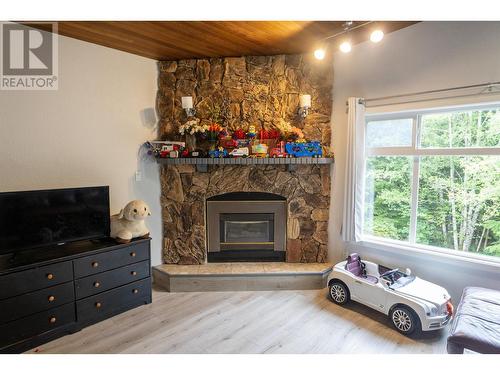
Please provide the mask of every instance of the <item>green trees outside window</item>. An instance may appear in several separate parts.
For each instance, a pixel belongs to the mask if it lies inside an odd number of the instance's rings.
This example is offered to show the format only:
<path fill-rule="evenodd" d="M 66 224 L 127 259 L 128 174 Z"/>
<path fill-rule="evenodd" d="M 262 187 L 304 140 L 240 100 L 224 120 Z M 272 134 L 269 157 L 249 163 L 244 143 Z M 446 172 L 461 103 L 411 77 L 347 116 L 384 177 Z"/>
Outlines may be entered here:
<path fill-rule="evenodd" d="M 489 108 L 427 114 L 423 112 L 410 115 L 416 125 L 412 134 L 414 138 L 412 146 L 400 147 L 401 141 L 393 147 L 387 144 L 388 134 L 376 134 L 377 121 L 368 121 L 370 132 L 367 132 L 367 154 L 365 168 L 365 202 L 364 233 L 375 236 L 473 253 L 500 257 L 500 108 Z M 384 148 L 371 138 L 378 136 L 385 141 Z M 380 130 L 387 129 L 387 122 L 392 120 L 378 120 L 385 125 Z M 370 150 L 370 144 L 376 145 L 377 149 Z"/>

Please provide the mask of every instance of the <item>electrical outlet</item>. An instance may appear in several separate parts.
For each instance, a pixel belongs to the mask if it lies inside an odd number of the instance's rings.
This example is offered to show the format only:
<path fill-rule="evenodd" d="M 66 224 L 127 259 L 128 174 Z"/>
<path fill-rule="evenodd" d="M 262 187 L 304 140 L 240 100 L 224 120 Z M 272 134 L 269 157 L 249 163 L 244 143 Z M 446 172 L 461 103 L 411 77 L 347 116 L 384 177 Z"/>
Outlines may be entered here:
<path fill-rule="evenodd" d="M 138 182 L 142 181 L 142 175 L 141 171 L 136 171 L 135 174 L 135 178 L 136 182 Z"/>

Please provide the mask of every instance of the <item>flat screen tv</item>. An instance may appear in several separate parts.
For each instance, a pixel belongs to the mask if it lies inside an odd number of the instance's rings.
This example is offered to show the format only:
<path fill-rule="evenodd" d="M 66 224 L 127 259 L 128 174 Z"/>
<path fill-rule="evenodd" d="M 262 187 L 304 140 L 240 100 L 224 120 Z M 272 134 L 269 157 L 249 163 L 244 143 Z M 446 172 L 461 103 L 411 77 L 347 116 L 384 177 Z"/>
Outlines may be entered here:
<path fill-rule="evenodd" d="M 0 193 L 0 254 L 5 254 L 35 247 L 66 243 L 80 240 L 101 238 L 110 236 L 109 186 L 101 186 L 99 187 L 92 187 Z"/>

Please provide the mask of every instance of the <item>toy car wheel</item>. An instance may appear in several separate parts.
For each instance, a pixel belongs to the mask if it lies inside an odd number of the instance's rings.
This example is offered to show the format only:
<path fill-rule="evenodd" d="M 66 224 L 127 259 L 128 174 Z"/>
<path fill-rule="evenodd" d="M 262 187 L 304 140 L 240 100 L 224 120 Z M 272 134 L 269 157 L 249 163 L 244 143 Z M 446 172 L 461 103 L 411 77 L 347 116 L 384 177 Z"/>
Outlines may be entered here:
<path fill-rule="evenodd" d="M 390 315 L 391 320 L 396 330 L 405 335 L 418 334 L 421 330 L 421 324 L 419 319 L 415 312 L 409 308 L 402 306 L 398 306 L 393 309 Z"/>
<path fill-rule="evenodd" d="M 330 286 L 329 293 L 331 300 L 335 303 L 339 305 L 344 305 L 348 303 L 350 299 L 350 293 L 348 288 L 342 283 L 337 281 L 333 281 Z"/>

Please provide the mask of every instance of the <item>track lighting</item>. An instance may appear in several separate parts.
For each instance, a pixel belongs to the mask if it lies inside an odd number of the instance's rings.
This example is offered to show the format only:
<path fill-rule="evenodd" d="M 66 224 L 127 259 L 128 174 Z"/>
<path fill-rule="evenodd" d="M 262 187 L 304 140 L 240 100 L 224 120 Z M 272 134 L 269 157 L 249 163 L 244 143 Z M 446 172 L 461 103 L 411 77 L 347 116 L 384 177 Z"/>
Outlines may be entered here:
<path fill-rule="evenodd" d="M 350 33 L 354 30 L 362 28 L 366 28 L 369 24 L 375 24 L 374 21 L 370 21 L 356 24 L 352 21 L 347 21 L 343 23 L 343 30 L 331 35 L 324 38 L 319 42 L 322 47 L 315 50 L 314 53 L 314 57 L 319 60 L 323 60 L 326 55 L 326 47 L 323 47 L 329 45 L 329 40 L 342 36 L 346 39 L 339 46 L 340 51 L 344 53 L 349 53 L 352 49 L 352 45 L 350 41 Z M 380 29 L 371 29 L 373 30 L 370 35 L 370 40 L 374 43 L 379 43 L 384 37 L 384 32 Z"/>
<path fill-rule="evenodd" d="M 370 36 L 370 40 L 375 43 L 376 43 L 380 42 L 383 38 L 384 37 L 384 33 L 382 30 L 378 29 L 372 32 Z"/>
<path fill-rule="evenodd" d="M 319 60 L 323 60 L 325 56 L 326 52 L 324 48 L 319 48 L 314 51 L 314 57 Z"/>
<path fill-rule="evenodd" d="M 351 51 L 352 47 L 350 42 L 349 41 L 345 41 L 341 44 L 340 45 L 340 51 L 344 53 L 349 53 Z"/>

